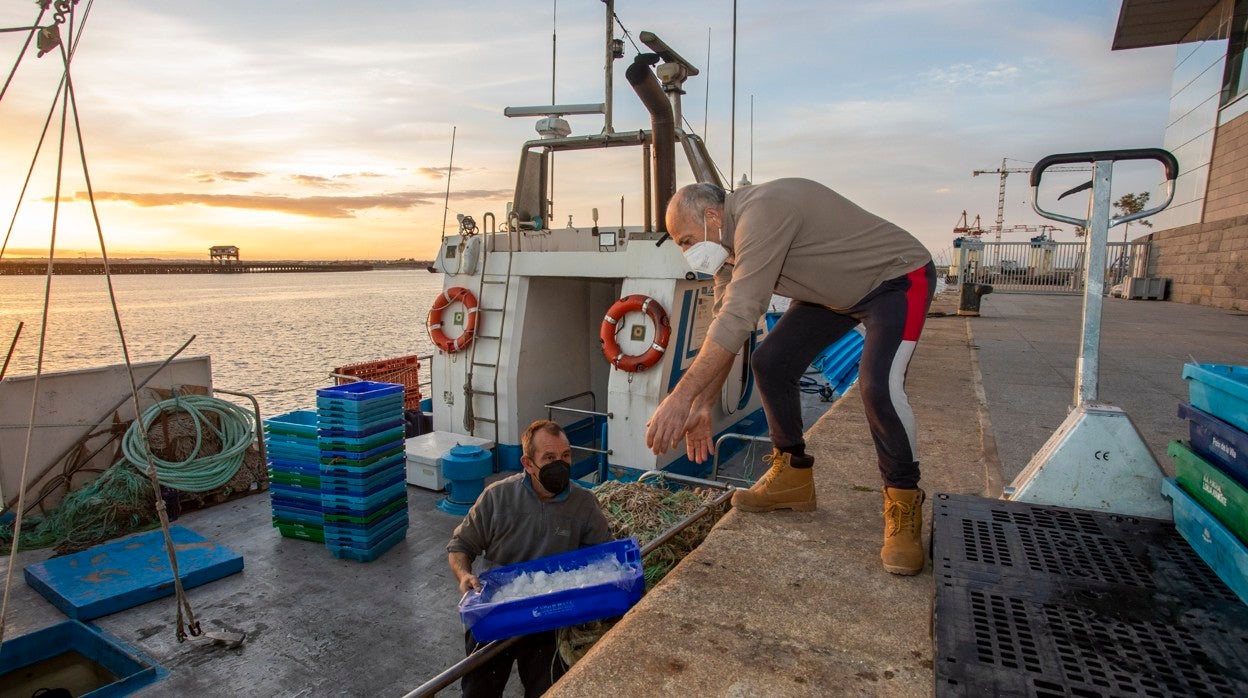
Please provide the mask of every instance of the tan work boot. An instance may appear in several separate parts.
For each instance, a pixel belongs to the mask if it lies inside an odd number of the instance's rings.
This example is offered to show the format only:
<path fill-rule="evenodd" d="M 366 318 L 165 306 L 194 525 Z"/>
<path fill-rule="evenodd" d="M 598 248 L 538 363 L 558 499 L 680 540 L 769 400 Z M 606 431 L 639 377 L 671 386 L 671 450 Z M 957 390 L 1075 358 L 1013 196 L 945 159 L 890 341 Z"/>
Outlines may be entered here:
<path fill-rule="evenodd" d="M 922 489 L 899 489 L 885 486 L 884 491 L 884 514 L 885 524 L 884 543 L 880 555 L 885 571 L 900 575 L 916 575 L 923 570 L 925 563 L 925 552 L 921 543 L 922 521 L 922 505 L 926 496 Z"/>
<path fill-rule="evenodd" d="M 816 507 L 812 468 L 795 468 L 790 465 L 793 455 L 775 450 L 763 459 L 771 463 L 771 468 L 748 490 L 737 490 L 732 497 L 732 507 L 749 512 L 765 512 L 777 509 L 790 509 L 796 511 L 813 511 Z M 803 455 L 795 457 L 813 464 L 813 456 Z"/>

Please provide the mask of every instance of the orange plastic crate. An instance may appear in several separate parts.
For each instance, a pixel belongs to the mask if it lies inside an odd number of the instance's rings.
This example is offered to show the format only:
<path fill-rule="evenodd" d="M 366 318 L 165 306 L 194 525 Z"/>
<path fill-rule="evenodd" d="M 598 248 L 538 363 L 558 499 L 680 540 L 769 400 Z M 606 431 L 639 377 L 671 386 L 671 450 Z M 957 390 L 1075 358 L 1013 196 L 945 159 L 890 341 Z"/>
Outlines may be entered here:
<path fill-rule="evenodd" d="M 405 390 L 404 409 L 417 410 L 422 399 L 419 385 L 420 381 L 419 377 L 420 361 L 418 355 L 407 356 L 349 365 L 335 369 L 333 373 L 348 376 L 352 376 L 364 380 L 404 385 Z M 343 378 L 337 378 L 338 384 L 351 382 Z"/>

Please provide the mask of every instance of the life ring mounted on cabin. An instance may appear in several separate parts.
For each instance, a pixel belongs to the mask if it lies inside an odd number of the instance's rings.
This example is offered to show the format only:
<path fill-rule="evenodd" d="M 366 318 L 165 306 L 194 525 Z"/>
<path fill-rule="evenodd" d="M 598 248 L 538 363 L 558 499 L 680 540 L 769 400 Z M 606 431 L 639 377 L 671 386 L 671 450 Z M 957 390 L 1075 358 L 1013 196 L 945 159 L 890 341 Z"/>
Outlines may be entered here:
<path fill-rule="evenodd" d="M 449 354 L 454 353 L 469 346 L 474 338 L 478 320 L 478 310 L 476 297 L 465 287 L 450 287 L 437 297 L 428 314 L 427 327 L 431 339 L 440 350 Z M 443 330 L 443 312 L 453 302 L 460 302 L 465 309 L 464 332 L 452 340 Z"/>
<path fill-rule="evenodd" d="M 660 304 L 652 298 L 641 294 L 632 294 L 616 301 L 607 312 L 600 327 L 600 339 L 605 358 L 616 368 L 630 373 L 643 371 L 659 362 L 665 352 L 671 333 L 670 323 L 667 314 Z M 630 312 L 644 312 L 654 326 L 654 337 L 646 351 L 636 355 L 624 354 L 615 336 L 621 320 Z"/>

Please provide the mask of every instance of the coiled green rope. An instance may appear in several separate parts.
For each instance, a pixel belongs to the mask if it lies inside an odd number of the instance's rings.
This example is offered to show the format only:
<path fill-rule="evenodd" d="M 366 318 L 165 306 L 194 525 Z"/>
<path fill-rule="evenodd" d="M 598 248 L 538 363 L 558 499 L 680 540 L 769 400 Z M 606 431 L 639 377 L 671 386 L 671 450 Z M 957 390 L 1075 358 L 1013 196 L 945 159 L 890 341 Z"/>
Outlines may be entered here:
<path fill-rule="evenodd" d="M 158 478 L 163 485 L 185 492 L 204 492 L 218 488 L 230 481 L 241 467 L 246 450 L 255 439 L 255 421 L 252 413 L 224 400 L 207 396 L 189 395 L 176 397 L 158 403 L 145 411 L 130 427 L 122 441 L 122 452 L 126 460 L 141 473 L 147 473 L 149 461 L 154 463 Z M 155 420 L 164 413 L 184 412 L 191 416 L 195 429 L 195 443 L 188 456 L 183 461 L 167 461 L 152 455 L 146 436 Z M 221 444 L 221 452 L 200 457 L 206 429 L 215 435 Z M 216 416 L 219 429 L 209 416 Z"/>

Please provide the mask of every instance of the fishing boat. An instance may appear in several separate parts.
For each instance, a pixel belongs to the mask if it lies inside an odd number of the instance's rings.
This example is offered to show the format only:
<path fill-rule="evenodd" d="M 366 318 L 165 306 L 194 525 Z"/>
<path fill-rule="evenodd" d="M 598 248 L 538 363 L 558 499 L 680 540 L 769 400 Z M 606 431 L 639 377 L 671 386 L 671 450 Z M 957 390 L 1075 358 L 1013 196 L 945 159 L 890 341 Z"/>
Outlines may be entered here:
<path fill-rule="evenodd" d="M 586 485 L 637 478 L 653 470 L 713 482 L 735 478 L 719 472 L 721 460 L 765 440 L 766 423 L 749 365 L 753 350 L 768 332 L 764 321 L 743 345 L 712 415 L 719 446 L 714 462 L 695 463 L 679 450 L 655 456 L 645 445 L 646 421 L 697 356 L 711 322 L 714 281 L 694 275 L 665 230 L 664 211 L 676 188 L 681 160 L 687 169 L 680 181 L 724 183 L 702 138 L 682 127 L 681 94 L 698 69 L 649 31 L 639 35 L 650 51 L 637 56 L 623 73 L 650 116 L 649 128 L 616 132 L 613 121 L 613 77 L 621 52 L 613 36 L 614 2 L 606 7 L 605 98 L 598 104 L 557 104 L 508 108 L 505 117 L 537 119 L 537 137 L 522 144 L 513 199 L 478 217 L 461 216 L 456 232 L 442 238 L 432 271 L 443 273 L 443 292 L 429 309 L 426 329 L 438 350 L 426 363 L 429 379 L 420 406 L 419 432 L 407 440 L 407 453 L 432 445 L 485 444 L 495 471 L 519 470 L 521 431 L 535 419 L 551 418 L 565 425 L 576 452 L 573 475 Z M 453 586 L 446 578 L 443 544 L 468 502 L 438 493 L 442 483 L 412 482 L 407 495 L 412 523 L 393 553 L 364 565 L 323 556 L 325 550 L 281 538 L 270 526 L 270 497 L 243 497 L 197 513 L 188 525 L 215 532 L 211 541 L 168 538 L 171 547 L 221 546 L 239 554 L 225 565 L 236 573 L 246 558 L 248 574 L 225 576 L 195 592 L 210 618 L 215 607 L 218 632 L 185 646 L 180 610 L 176 644 L 167 606 L 118 607 L 86 629 L 48 624 L 58 613 L 26 589 L 16 628 L 37 630 L 39 647 L 71 644 L 75 633 L 119 643 L 137 664 L 127 680 L 151 695 L 202 690 L 233 676 L 259 695 L 309 695 L 324 686 L 347 686 L 372 691 L 419 683 L 460 656 Z M 573 206 L 556 196 L 555 164 L 576 153 L 603 154 L 641 164 L 632 190 L 590 203 L 593 225 L 555 224 Z M 114 398 L 125 403 L 126 369 L 115 368 L 45 378 L 44 389 L 19 376 L 25 397 L 54 388 L 66 398 L 61 404 L 43 403 L 40 421 L 72 423 L 94 417 Z M 808 419 L 818 414 L 855 379 L 862 335 L 852 334 L 821 357 L 821 384 L 809 391 Z M 136 366 L 142 379 L 165 391 L 196 384 L 215 395 L 209 359 L 171 359 L 164 365 Z M 423 661 L 402 668 L 371 651 L 374 630 L 407 645 L 426 645 Z M 607 225 L 598 213 L 625 201 L 639 202 L 640 224 Z M 563 116 L 600 113 L 605 121 L 599 133 L 575 136 Z M 372 590 L 392 589 L 397 611 L 377 620 Z M 240 656 L 268 655 L 272 671 L 239 671 Z M 320 617 L 328 605 L 342 609 L 336 621 Z M 310 642 L 305 633 L 315 624 L 325 631 Z M 72 398 L 79 390 L 97 396 L 89 403 Z M 46 553 L 32 559 L 42 567 Z"/>

